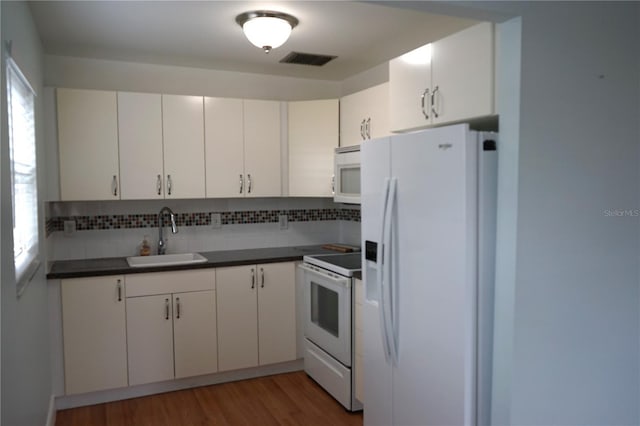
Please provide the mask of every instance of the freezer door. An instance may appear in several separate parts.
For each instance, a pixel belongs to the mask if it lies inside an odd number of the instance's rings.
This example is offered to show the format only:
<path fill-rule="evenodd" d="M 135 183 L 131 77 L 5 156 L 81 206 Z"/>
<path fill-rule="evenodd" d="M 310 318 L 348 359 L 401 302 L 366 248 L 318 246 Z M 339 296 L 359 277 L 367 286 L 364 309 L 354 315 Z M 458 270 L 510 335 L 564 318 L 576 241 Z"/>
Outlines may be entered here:
<path fill-rule="evenodd" d="M 393 273 L 399 310 L 398 325 L 398 363 L 393 373 L 393 425 L 472 425 L 475 421 L 474 391 L 475 369 L 475 353 L 477 190 L 477 145 L 474 134 L 464 124 L 393 137 L 391 143 L 392 175 L 397 181 L 396 206 L 393 213 Z"/>
<path fill-rule="evenodd" d="M 363 373 L 364 395 L 364 424 L 368 426 L 379 425 L 392 425 L 392 370 L 386 359 L 380 320 L 380 284 L 377 279 L 378 273 L 377 254 L 382 248 L 380 240 L 382 230 L 383 198 L 385 187 L 385 179 L 390 176 L 390 147 L 389 138 L 370 140 L 363 144 L 361 150 L 361 195 L 363 266 L 363 277 L 365 289 L 365 299 L 363 307 L 363 347 L 364 366 Z"/>

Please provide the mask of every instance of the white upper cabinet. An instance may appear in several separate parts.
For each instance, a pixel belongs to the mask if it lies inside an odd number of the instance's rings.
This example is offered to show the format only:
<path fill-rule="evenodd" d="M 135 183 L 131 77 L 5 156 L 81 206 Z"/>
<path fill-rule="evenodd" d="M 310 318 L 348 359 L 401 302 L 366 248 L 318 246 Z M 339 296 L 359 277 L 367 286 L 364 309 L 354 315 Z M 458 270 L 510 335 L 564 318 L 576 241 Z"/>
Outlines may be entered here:
<path fill-rule="evenodd" d="M 344 146 L 357 145 L 366 140 L 387 136 L 389 132 L 389 83 L 385 83 L 342 97 L 340 101 L 340 146 Z"/>
<path fill-rule="evenodd" d="M 289 192 L 289 196 L 306 196 L 331 197 L 334 155 L 334 150 L 339 146 L 339 101 L 336 99 L 307 101 L 289 102 L 288 107 Z"/>
<path fill-rule="evenodd" d="M 492 115 L 495 113 L 494 100 L 494 38 L 493 23 L 481 23 L 391 60 L 389 67 L 390 89 L 390 127 L 393 132 L 407 131 L 433 125 L 456 122 Z"/>
<path fill-rule="evenodd" d="M 265 197 L 282 195 L 281 172 L 281 126 L 280 101 L 249 100 L 206 97 L 205 102 L 205 135 L 206 155 L 207 197 Z"/>
<path fill-rule="evenodd" d="M 244 162 L 246 181 L 246 197 L 266 197 L 282 195 L 281 171 L 281 125 L 280 102 L 276 101 L 254 100 L 244 100 L 244 148 L 245 158 Z"/>
<path fill-rule="evenodd" d="M 163 125 L 164 172 L 165 198 L 205 198 L 204 126 L 203 97 L 196 96 L 162 95 Z"/>
<path fill-rule="evenodd" d="M 120 185 L 118 155 L 118 129 L 116 92 L 68 89 L 57 89 L 58 134 L 60 190 L 62 200 L 112 200 L 120 198 Z"/>
<path fill-rule="evenodd" d="M 205 117 L 205 144 L 206 166 L 206 197 L 244 197 L 244 142 L 243 119 L 243 99 L 238 99 L 204 97 Z"/>
<path fill-rule="evenodd" d="M 160 94 L 117 92 L 118 108 L 119 160 L 120 165 L 121 199 L 164 199 L 164 170 L 162 124 L 162 100 Z"/>

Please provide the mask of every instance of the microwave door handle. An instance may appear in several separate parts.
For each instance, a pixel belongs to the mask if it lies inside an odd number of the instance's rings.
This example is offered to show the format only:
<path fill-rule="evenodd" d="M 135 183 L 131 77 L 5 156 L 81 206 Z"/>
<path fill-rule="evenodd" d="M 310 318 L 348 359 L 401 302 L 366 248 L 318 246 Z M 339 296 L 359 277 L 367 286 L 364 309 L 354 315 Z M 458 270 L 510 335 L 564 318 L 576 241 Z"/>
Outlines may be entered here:
<path fill-rule="evenodd" d="M 387 215 L 387 206 L 390 182 L 389 178 L 385 178 L 382 194 L 382 214 L 379 231 L 379 240 L 380 247 L 378 248 L 376 261 L 377 263 L 377 281 L 380 293 L 379 304 L 378 308 L 383 347 L 386 361 L 390 364 L 391 358 L 386 315 L 385 286 L 384 280 L 385 274 L 384 272 L 386 253 L 387 248 L 384 246 L 385 228 L 385 222 Z"/>

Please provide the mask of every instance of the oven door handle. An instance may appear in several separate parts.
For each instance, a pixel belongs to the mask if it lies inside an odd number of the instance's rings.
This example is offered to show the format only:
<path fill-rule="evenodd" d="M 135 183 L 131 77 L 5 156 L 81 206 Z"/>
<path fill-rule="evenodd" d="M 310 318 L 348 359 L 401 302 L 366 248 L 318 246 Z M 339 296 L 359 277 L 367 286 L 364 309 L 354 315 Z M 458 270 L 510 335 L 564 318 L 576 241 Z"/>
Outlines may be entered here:
<path fill-rule="evenodd" d="M 331 273 L 307 264 L 300 264 L 298 267 L 307 272 L 321 276 L 322 278 L 330 281 L 336 284 L 346 288 L 351 288 L 351 279 L 343 277 L 338 277 Z"/>

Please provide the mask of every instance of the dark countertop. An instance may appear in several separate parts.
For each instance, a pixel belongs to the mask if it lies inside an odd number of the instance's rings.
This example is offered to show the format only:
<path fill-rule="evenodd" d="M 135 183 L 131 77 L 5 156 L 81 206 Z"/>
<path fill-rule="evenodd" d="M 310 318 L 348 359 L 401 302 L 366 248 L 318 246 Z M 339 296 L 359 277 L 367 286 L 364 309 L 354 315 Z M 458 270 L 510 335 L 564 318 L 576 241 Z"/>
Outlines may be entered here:
<path fill-rule="evenodd" d="M 319 245 L 283 247 L 222 251 L 200 252 L 200 254 L 207 258 L 207 262 L 195 264 L 175 265 L 131 268 L 128 264 L 125 257 L 118 257 L 94 259 L 54 261 L 46 279 L 76 278 L 83 277 L 113 275 L 169 271 L 234 266 L 261 263 L 270 263 L 302 260 L 304 255 L 330 253 L 337 253 L 333 251 L 324 249 Z"/>

